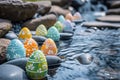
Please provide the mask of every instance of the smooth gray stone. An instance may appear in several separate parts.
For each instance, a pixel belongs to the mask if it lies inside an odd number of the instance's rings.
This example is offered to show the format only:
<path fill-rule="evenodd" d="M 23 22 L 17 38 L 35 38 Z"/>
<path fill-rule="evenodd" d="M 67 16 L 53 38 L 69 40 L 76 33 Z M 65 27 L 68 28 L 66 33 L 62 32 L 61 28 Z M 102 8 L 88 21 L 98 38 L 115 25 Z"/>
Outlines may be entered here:
<path fill-rule="evenodd" d="M 73 35 L 72 33 L 60 33 L 60 39 L 62 40 L 66 40 L 70 39 Z"/>
<path fill-rule="evenodd" d="M 61 58 L 60 58 L 57 56 L 46 56 L 46 57 L 48 64 L 48 68 L 50 69 L 59 67 L 61 62 L 62 62 Z"/>
<path fill-rule="evenodd" d="M 82 54 L 76 57 L 76 58 L 79 62 L 80 63 L 86 65 L 90 64 L 93 60 L 93 58 L 90 54 L 86 53 Z"/>
<path fill-rule="evenodd" d="M 4 65 L 0 65 L 0 80 L 28 80 L 24 70 L 14 65 L 6 64 L 2 64 Z"/>
<path fill-rule="evenodd" d="M 11 31 L 10 31 L 5 35 L 5 39 L 6 38 L 10 40 L 14 39 L 18 39 L 17 35 L 13 32 Z"/>
<path fill-rule="evenodd" d="M 41 36 L 32 36 L 33 39 L 40 45 L 48 38 Z"/>

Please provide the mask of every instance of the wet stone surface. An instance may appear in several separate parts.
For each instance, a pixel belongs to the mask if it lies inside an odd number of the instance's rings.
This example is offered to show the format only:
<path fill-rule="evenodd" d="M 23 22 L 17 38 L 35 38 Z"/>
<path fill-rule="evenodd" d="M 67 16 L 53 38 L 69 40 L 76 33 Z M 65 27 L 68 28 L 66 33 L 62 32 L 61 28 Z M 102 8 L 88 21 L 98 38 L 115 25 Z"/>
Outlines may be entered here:
<path fill-rule="evenodd" d="M 72 39 L 68 40 L 66 40 L 60 41 L 59 50 L 58 56 L 59 56 L 64 59 L 60 66 L 56 69 L 55 70 L 57 71 L 54 71 L 54 75 L 50 76 L 49 74 L 48 79 L 49 80 L 120 80 L 120 43 L 120 29 L 116 29 L 100 28 L 102 29 L 95 28 L 93 27 L 89 28 L 79 25 L 77 25 L 73 36 Z M 84 54 L 87 53 L 94 57 L 93 61 L 90 64 L 86 65 L 83 64 L 79 62 L 79 61 L 75 58 L 81 54 Z M 85 59 L 81 60 L 84 61 L 84 60 Z"/>

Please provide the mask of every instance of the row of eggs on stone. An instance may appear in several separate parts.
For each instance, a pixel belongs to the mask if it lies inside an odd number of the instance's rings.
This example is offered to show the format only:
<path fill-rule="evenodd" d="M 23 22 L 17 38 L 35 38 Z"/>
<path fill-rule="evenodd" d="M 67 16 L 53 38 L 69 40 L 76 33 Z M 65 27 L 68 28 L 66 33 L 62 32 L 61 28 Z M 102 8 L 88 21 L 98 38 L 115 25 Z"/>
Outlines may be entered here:
<path fill-rule="evenodd" d="M 39 50 L 38 44 L 37 43 L 34 39 L 30 38 L 28 39 L 27 39 L 22 43 L 20 40 L 16 39 L 11 40 L 10 44 L 8 46 L 7 51 L 7 55 L 6 55 L 8 60 L 17 59 L 15 58 L 29 57 L 34 51 Z M 46 55 L 56 55 L 57 53 L 57 48 L 55 43 L 52 39 L 48 38 L 48 40 L 47 38 L 41 47 L 41 51 Z"/>
<path fill-rule="evenodd" d="M 43 24 L 39 25 L 36 29 L 36 32 L 35 32 L 37 36 L 45 36 L 45 37 L 53 39 L 55 41 L 59 41 L 60 37 L 60 36 L 59 32 L 63 32 L 61 31 L 66 32 L 73 32 L 73 28 L 74 28 L 71 21 L 69 20 L 65 20 L 64 16 L 62 15 L 61 14 L 58 18 L 58 20 L 53 26 L 48 29 L 48 32 L 46 28 Z M 20 31 L 19 36 L 20 39 L 31 38 L 32 36 L 32 35 L 28 28 L 24 28 Z M 69 12 L 68 16 L 70 14 Z"/>

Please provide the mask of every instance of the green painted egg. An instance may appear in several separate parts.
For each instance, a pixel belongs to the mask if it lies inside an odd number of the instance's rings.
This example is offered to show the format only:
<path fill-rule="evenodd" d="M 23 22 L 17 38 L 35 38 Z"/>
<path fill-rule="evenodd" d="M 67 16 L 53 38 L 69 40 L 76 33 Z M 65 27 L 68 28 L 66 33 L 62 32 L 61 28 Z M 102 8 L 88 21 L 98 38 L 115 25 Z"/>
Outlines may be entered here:
<path fill-rule="evenodd" d="M 60 33 L 61 32 L 62 32 L 64 27 L 62 23 L 59 21 L 57 21 L 54 25 Z"/>
<path fill-rule="evenodd" d="M 40 25 L 36 28 L 36 35 L 39 36 L 46 36 L 47 35 L 47 31 L 46 27 L 42 24 Z"/>
<path fill-rule="evenodd" d="M 46 37 L 53 39 L 55 41 L 59 41 L 60 37 L 60 35 L 57 29 L 55 28 L 57 27 L 52 26 L 52 27 L 48 29 L 48 32 Z"/>
<path fill-rule="evenodd" d="M 29 78 L 35 80 L 41 79 L 45 77 L 46 77 L 48 69 L 47 61 L 45 56 L 42 51 L 38 50 L 37 50 L 33 52 L 31 56 L 30 56 L 26 65 L 26 71 Z"/>

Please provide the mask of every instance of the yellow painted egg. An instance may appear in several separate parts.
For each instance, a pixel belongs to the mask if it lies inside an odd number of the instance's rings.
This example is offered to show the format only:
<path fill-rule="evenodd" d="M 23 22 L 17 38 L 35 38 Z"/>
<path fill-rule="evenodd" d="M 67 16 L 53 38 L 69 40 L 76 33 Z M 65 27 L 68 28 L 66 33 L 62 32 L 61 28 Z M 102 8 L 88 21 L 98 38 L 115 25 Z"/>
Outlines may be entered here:
<path fill-rule="evenodd" d="M 36 28 L 36 35 L 39 36 L 46 36 L 47 35 L 47 31 L 46 27 L 42 24 L 40 25 Z"/>
<path fill-rule="evenodd" d="M 32 38 L 32 35 L 30 31 L 27 27 L 26 27 L 22 28 L 23 29 L 19 32 L 19 36 L 18 34 L 19 39 L 23 39 Z"/>
<path fill-rule="evenodd" d="M 24 42 L 24 46 L 26 50 L 26 56 L 28 57 L 36 50 L 38 50 L 38 45 L 36 41 L 34 39 L 30 38 L 31 39 L 26 39 Z"/>
<path fill-rule="evenodd" d="M 73 17 L 71 13 L 67 13 L 69 14 L 66 14 L 65 19 L 68 20 L 72 21 L 73 19 Z"/>
<path fill-rule="evenodd" d="M 54 41 L 52 39 L 48 38 L 43 44 L 41 48 L 41 52 L 42 50 L 44 54 L 47 55 L 56 55 L 58 50 L 57 49 L 56 45 Z"/>
<path fill-rule="evenodd" d="M 29 78 L 33 80 L 40 80 L 44 78 L 45 77 L 46 77 L 48 69 L 47 61 L 45 56 L 42 51 L 38 50 L 36 52 L 35 50 L 29 58 L 25 68 L 26 68 L 26 71 Z"/>

